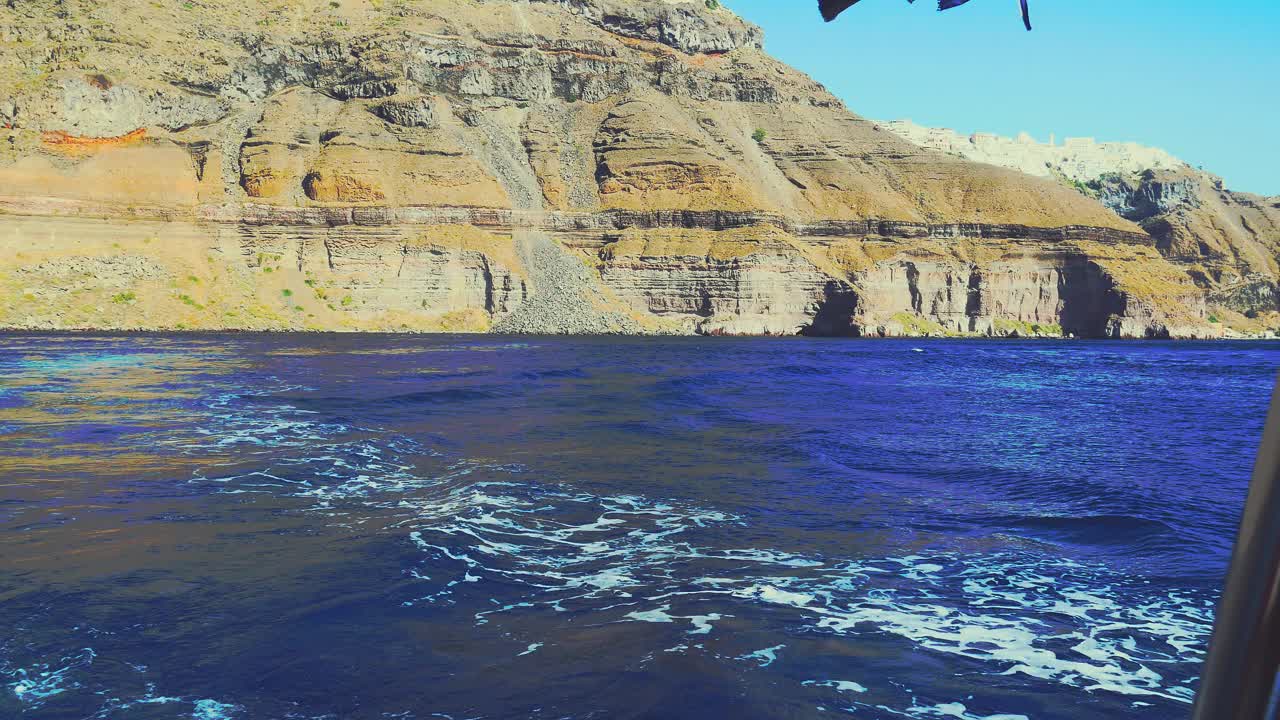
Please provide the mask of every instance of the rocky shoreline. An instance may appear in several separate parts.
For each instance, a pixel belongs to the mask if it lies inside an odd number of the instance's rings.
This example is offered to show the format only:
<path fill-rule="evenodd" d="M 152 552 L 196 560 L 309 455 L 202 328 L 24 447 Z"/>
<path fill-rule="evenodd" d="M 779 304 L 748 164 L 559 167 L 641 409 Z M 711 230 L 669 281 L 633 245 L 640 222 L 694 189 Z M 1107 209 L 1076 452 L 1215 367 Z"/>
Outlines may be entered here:
<path fill-rule="evenodd" d="M 517 224 L 479 224 L 475 215 L 430 213 L 434 224 L 268 225 L 257 223 L 123 220 L 9 215 L 0 224 L 12 258 L 0 302 L 0 326 L 39 329 L 69 328 L 201 330 L 476 331 L 577 334 L 944 336 L 1216 337 L 1198 326 L 1169 326 L 1161 308 L 1133 296 L 1121 282 L 1159 256 L 1148 243 L 1077 241 L 968 235 L 927 237 L 796 235 L 771 224 L 710 230 L 681 227 L 639 227 L 557 231 Z M 1159 290 L 1192 306 L 1198 300 L 1193 286 L 1174 283 Z M 492 220 L 512 220 L 509 212 L 489 214 Z M 859 228 L 899 227 L 876 222 Z"/>

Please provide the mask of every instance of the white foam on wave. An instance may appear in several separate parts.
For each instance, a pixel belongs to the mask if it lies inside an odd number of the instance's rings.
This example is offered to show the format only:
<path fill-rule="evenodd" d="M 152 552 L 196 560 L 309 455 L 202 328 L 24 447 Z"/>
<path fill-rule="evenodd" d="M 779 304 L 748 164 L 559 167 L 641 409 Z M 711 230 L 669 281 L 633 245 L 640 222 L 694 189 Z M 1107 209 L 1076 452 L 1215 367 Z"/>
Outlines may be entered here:
<path fill-rule="evenodd" d="M 195 720 L 231 720 L 239 710 L 237 706 L 208 699 L 202 699 L 194 702 L 191 717 Z"/>
<path fill-rule="evenodd" d="M 234 451 L 239 454 L 276 455 L 282 450 L 307 448 L 353 431 L 354 427 L 338 422 L 324 422 L 316 418 L 317 413 L 285 403 L 262 401 L 283 393 L 307 391 L 308 387 L 273 382 L 267 379 L 253 389 L 244 388 L 233 392 L 219 392 L 204 398 L 200 423 L 184 428 L 182 432 L 168 434 L 154 439 L 157 445 L 173 448 L 179 452 L 196 455 Z M 246 401 L 261 400 L 246 407 Z"/>
<path fill-rule="evenodd" d="M 965 705 L 957 702 L 926 706 L 913 706 L 907 709 L 904 714 L 917 717 L 930 717 L 953 718 L 960 720 L 1030 720 L 1026 715 L 1000 714 L 982 716 L 971 714 Z"/>
<path fill-rule="evenodd" d="M 355 514 L 374 507 L 401 516 L 390 526 L 404 530 L 425 557 L 407 574 L 432 588 L 405 606 L 454 603 L 459 592 L 484 592 L 487 582 L 522 593 L 474 614 L 477 625 L 543 607 L 562 613 L 591 614 L 601 622 L 687 623 L 686 633 L 711 638 L 726 608 L 767 608 L 788 632 L 901 639 L 917 649 L 974 663 L 974 671 L 994 676 L 1017 676 L 1097 692 L 1189 702 L 1193 694 L 1189 669 L 1201 660 L 1211 622 L 1212 598 L 1186 593 L 1162 593 L 1111 570 L 1028 553 L 914 555 L 847 560 L 807 556 L 776 549 L 717 547 L 705 530 L 745 524 L 742 518 L 713 509 L 631 495 L 597 495 L 522 480 L 523 467 L 467 460 L 452 461 L 404 438 L 346 426 L 330 427 L 282 407 L 243 432 L 272 438 L 270 468 L 223 476 L 209 473 L 197 480 L 221 485 L 224 492 L 266 492 L 314 499 L 314 510 Z M 1015 720 L 1021 716 L 975 716 L 958 702 L 896 710 L 900 714 L 987 720 Z M 777 659 L 757 652 L 730 656 L 768 667 Z M 439 472 L 423 473 L 422 457 L 439 459 Z M 667 651 L 692 651 L 684 642 Z M 343 432 L 360 437 L 335 442 Z"/>
<path fill-rule="evenodd" d="M 636 622 L 690 622 L 693 634 L 710 634 L 723 613 L 670 614 L 669 600 L 714 602 L 718 598 L 791 609 L 801 615 L 793 624 L 839 635 L 892 634 L 937 653 L 961 656 L 994 666 L 992 674 L 1018 674 L 1087 689 L 1188 701 L 1193 693 L 1187 684 L 1166 684 L 1157 665 L 1197 662 L 1210 622 L 1210 602 L 1180 595 L 1124 597 L 1102 570 L 1032 557 L 909 556 L 841 563 L 765 548 L 711 548 L 695 541 L 698 530 L 743 522 L 726 513 L 630 495 L 599 496 L 517 481 L 522 467 L 458 460 L 431 477 L 401 457 L 433 453 L 405 439 L 374 436 L 345 442 L 314 442 L 324 431 L 301 427 L 283 421 L 261 425 L 258 432 L 288 432 L 306 452 L 293 458 L 276 446 L 271 469 L 200 480 L 225 485 L 225 492 L 264 492 L 316 499 L 315 509 L 332 510 L 341 505 L 393 509 L 405 516 L 396 526 L 410 528 L 410 539 L 429 556 L 411 575 L 438 588 L 407 604 L 448 602 L 460 586 L 495 580 L 529 587 L 528 598 L 475 614 L 477 623 L 542 604 L 556 609 L 601 612 L 622 605 L 621 618 Z M 463 566 L 459 577 L 432 579 L 450 562 Z M 1046 635 L 1043 628 L 1066 622 L 1071 632 Z M 715 567 L 716 575 L 674 570 Z"/>
<path fill-rule="evenodd" d="M 714 628 L 714 622 L 731 616 L 715 613 L 710 613 L 703 615 L 670 615 L 670 605 L 665 605 L 657 609 L 629 612 L 624 617 L 628 620 L 643 622 L 667 624 L 682 620 L 688 620 L 692 628 L 685 632 L 690 635 L 706 635 L 711 633 Z M 671 648 L 666 652 L 674 652 L 676 648 Z"/>
<path fill-rule="evenodd" d="M 46 700 L 82 686 L 73 675 L 90 667 L 98 655 L 92 648 L 85 648 L 61 658 L 55 662 L 35 664 L 29 667 L 15 667 L 6 661 L 0 665 L 0 674 L 10 679 L 8 686 L 13 695 L 26 706 L 36 708 L 42 706 Z"/>
<path fill-rule="evenodd" d="M 736 591 L 732 594 L 742 598 L 753 599 L 768 603 L 788 605 L 803 609 L 815 600 L 814 595 L 798 592 L 793 592 L 766 584 L 756 584 Z"/>
<path fill-rule="evenodd" d="M 108 720 L 133 707 L 155 705 L 170 705 L 183 707 L 182 712 L 193 720 L 235 720 L 240 716 L 242 708 L 237 705 L 206 698 L 200 699 L 178 696 L 170 696 L 156 695 L 154 685 L 148 684 L 146 695 L 130 700 L 108 697 L 100 710 L 93 716 L 94 720 Z"/>
<path fill-rule="evenodd" d="M 419 545 L 432 554 L 426 564 L 436 567 L 448 559 L 465 563 L 469 574 L 525 584 L 531 589 L 524 602 L 509 604 L 509 612 L 542 604 L 607 614 L 620 605 L 622 620 L 670 623 L 711 614 L 672 612 L 671 600 L 712 603 L 721 611 L 726 600 L 786 609 L 794 614 L 785 622 L 798 630 L 848 636 L 895 635 L 922 649 L 979 662 L 990 675 L 1020 675 L 1082 689 L 1189 702 L 1193 694 L 1189 680 L 1167 681 L 1161 665 L 1191 666 L 1200 660 L 1211 623 L 1212 599 L 1175 594 L 1154 595 L 1142 585 L 1100 567 L 1016 554 L 910 556 L 835 562 L 773 550 L 713 549 L 695 543 L 694 530 L 716 522 L 739 522 L 739 518 L 671 503 L 647 503 L 631 495 L 623 499 L 539 491 L 536 497 L 520 497 L 520 484 L 507 484 L 498 495 L 484 495 L 475 506 L 414 531 L 439 538 Z M 552 522 L 547 517 L 583 514 L 576 505 L 596 510 L 582 523 Z M 555 513 L 528 513 L 530 507 L 550 502 Z M 697 631 L 710 635 L 714 626 L 709 618 Z M 693 570 L 714 567 L 719 573 L 697 576 Z"/>
<path fill-rule="evenodd" d="M 116 697 L 107 689 L 94 689 L 93 667 L 98 659 L 98 651 L 87 647 L 51 662 L 33 664 L 28 667 L 16 667 L 7 661 L 0 663 L 0 675 L 9 678 L 8 688 L 27 711 L 37 711 L 50 700 L 72 691 L 92 691 L 92 695 L 100 698 L 101 707 L 89 718 L 93 720 L 108 720 L 133 707 L 160 705 L 186 705 L 193 720 L 236 720 L 240 710 L 239 706 L 210 699 L 201 699 L 157 694 L 155 684 L 147 683 L 145 692 L 126 699 Z M 144 673 L 148 669 L 146 665 L 127 663 L 135 672 Z"/>
<path fill-rule="evenodd" d="M 625 617 L 629 619 L 642 622 L 657 623 L 675 623 L 675 618 L 668 613 L 671 606 L 667 605 L 657 609 L 641 611 L 634 611 L 627 613 Z"/>
<path fill-rule="evenodd" d="M 835 689 L 840 692 L 865 693 L 869 691 L 866 687 L 856 682 L 851 681 L 835 680 L 818 681 L 816 680 L 808 680 L 801 683 L 802 686 L 821 687 L 830 687 Z"/>
<path fill-rule="evenodd" d="M 1020 674 L 1093 691 L 1103 690 L 1128 695 L 1150 695 L 1188 703 L 1194 692 L 1185 684 L 1166 683 L 1158 667 L 1169 664 L 1192 666 L 1200 661 L 1211 624 L 1211 601 L 1176 594 L 1142 598 L 1135 589 L 1115 586 L 1123 579 L 1099 568 L 1088 568 L 1069 561 L 1047 561 L 1042 558 L 999 555 L 974 558 L 949 557 L 945 574 L 932 562 L 927 575 L 910 570 L 917 563 L 907 563 L 901 577 L 916 581 L 887 590 L 859 592 L 859 584 L 844 582 L 852 578 L 869 577 L 889 564 L 903 564 L 903 558 L 844 565 L 842 574 L 802 582 L 827 601 L 819 606 L 804 604 L 784 595 L 758 595 L 762 601 L 785 604 L 809 612 L 819 627 L 840 634 L 893 633 L 935 652 L 961 656 L 1001 668 L 997 674 Z M 1124 593 L 1131 599 L 1116 601 Z"/>
<path fill-rule="evenodd" d="M 785 644 L 778 645 L 754 651 L 740 656 L 736 659 L 742 660 L 753 661 L 757 663 L 759 667 L 764 668 L 769 666 L 778 660 L 777 652 L 785 648 Z"/>

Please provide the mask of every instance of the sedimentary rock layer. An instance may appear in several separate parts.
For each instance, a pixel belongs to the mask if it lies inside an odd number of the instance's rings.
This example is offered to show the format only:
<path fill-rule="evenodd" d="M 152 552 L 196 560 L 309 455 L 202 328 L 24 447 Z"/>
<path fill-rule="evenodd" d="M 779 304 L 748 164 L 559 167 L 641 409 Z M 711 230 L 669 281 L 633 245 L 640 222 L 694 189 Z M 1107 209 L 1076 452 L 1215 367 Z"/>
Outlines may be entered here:
<path fill-rule="evenodd" d="M 1061 145 L 1038 143 L 1025 136 L 1013 140 L 982 133 L 964 137 L 949 130 L 926 128 L 907 122 L 892 122 L 884 126 L 907 139 L 949 154 L 1058 179 L 1086 196 L 1095 198 L 1151 235 L 1162 255 L 1184 270 L 1207 295 L 1214 320 L 1249 333 L 1280 326 L 1280 264 L 1280 199 L 1228 190 L 1221 179 L 1159 150 L 1130 143 L 1097 143 L 1089 139 L 1069 139 Z"/>
<path fill-rule="evenodd" d="M 298 225 L 32 217 L 9 217 L 0 227 L 0 321 L 9 327 L 54 328 L 439 331 L 546 330 L 536 322 L 555 322 L 559 332 L 873 335 L 964 334 L 1147 337 L 1204 335 L 1204 327 L 1177 318 L 1204 316 L 1204 297 L 1171 266 L 1162 286 L 1151 283 L 1148 268 L 1163 262 L 1150 244 L 997 238 L 798 235 L 771 224 L 716 230 L 675 228 L 541 230 L 461 224 Z M 540 263 L 552 267 L 547 251 L 565 255 L 554 276 L 531 269 L 525 258 L 542 253 Z M 540 235 L 545 249 L 527 256 L 517 239 L 522 232 Z M 539 280 L 555 307 L 537 307 L 532 280 Z"/>

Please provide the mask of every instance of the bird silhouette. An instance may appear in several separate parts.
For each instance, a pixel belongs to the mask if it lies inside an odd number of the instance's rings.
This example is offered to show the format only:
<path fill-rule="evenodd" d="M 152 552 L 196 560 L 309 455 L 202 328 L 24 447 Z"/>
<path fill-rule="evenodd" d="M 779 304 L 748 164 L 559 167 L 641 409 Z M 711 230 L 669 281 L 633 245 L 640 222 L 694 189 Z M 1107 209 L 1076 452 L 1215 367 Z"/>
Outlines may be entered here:
<path fill-rule="evenodd" d="M 829 22 L 833 20 L 844 11 L 861 0 L 819 0 L 820 11 L 825 20 Z M 951 9 L 965 4 L 971 0 L 938 0 L 939 11 Z M 1028 32 L 1032 29 L 1029 13 L 1028 0 L 1019 0 L 1021 9 L 1022 18 Z M 908 0 L 909 3 L 915 0 Z"/>

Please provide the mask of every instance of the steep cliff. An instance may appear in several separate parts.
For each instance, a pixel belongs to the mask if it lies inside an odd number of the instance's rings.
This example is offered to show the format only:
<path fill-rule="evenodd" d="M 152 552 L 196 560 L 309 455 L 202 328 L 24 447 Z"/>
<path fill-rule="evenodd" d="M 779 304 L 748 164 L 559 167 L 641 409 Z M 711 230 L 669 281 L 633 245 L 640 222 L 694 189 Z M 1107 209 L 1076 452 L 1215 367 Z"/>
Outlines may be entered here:
<path fill-rule="evenodd" d="M 1255 334 L 1280 327 L 1280 203 L 1280 197 L 1270 198 L 1228 190 L 1220 178 L 1193 167 L 1162 150 L 1131 143 L 1098 143 L 1090 139 L 1069 138 L 1062 144 L 1036 142 L 1025 135 L 1014 139 L 979 133 L 967 137 L 946 129 L 926 128 L 905 120 L 883 125 L 911 142 L 956 156 L 1059 179 L 1089 197 L 1095 198 L 1151 235 L 1160 254 L 1193 279 L 1208 298 L 1210 319 L 1235 331 Z"/>
<path fill-rule="evenodd" d="M 763 54 L 761 32 L 716 3 L 673 0 L 443 0 L 431 4 L 396 0 L 140 3 L 123 0 L 22 0 L 0 10 L 0 326 L 585 332 L 1198 336 L 1218 333 L 1205 308 L 1206 293 L 1138 223 L 1058 182 L 921 148 L 849 112 L 819 84 Z"/>

